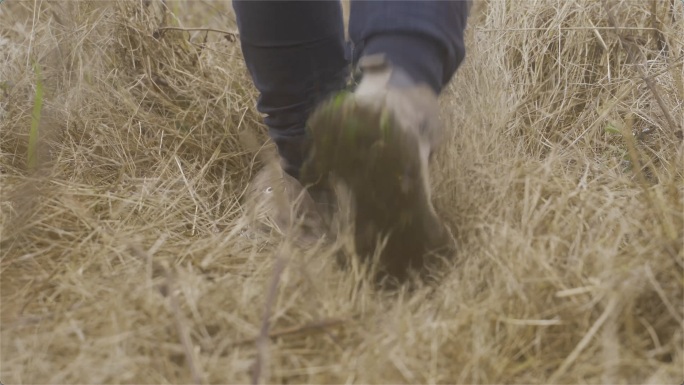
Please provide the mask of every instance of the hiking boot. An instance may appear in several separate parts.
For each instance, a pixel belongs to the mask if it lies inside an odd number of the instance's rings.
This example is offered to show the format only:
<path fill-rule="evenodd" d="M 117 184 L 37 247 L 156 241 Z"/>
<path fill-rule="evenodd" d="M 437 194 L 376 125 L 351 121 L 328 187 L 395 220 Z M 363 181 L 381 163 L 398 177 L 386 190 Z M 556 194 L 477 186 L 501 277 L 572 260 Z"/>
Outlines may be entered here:
<path fill-rule="evenodd" d="M 450 236 L 436 213 L 431 201 L 431 193 L 428 176 L 428 161 L 440 138 L 441 127 L 437 95 L 428 85 L 415 83 L 404 71 L 391 65 L 381 54 L 362 58 L 359 64 L 363 78 L 354 93 L 342 92 L 319 106 L 310 117 L 308 125 L 313 144 L 310 156 L 302 168 L 301 179 L 304 184 L 316 183 L 332 176 L 343 181 L 351 192 L 355 204 L 354 233 L 356 251 L 361 257 L 374 255 L 377 244 L 387 241 L 379 257 L 381 271 L 403 281 L 410 268 L 422 268 L 427 255 L 450 246 Z"/>
<path fill-rule="evenodd" d="M 299 181 L 284 171 L 282 167 L 276 162 L 270 162 L 261 170 L 257 174 L 250 184 L 247 192 L 248 204 L 254 213 L 263 213 L 281 233 L 292 236 L 296 243 L 302 246 L 315 244 L 329 232 L 333 214 L 334 200 L 330 191 L 323 189 L 317 189 L 305 190 Z M 265 230 L 270 226 L 264 226 Z"/>

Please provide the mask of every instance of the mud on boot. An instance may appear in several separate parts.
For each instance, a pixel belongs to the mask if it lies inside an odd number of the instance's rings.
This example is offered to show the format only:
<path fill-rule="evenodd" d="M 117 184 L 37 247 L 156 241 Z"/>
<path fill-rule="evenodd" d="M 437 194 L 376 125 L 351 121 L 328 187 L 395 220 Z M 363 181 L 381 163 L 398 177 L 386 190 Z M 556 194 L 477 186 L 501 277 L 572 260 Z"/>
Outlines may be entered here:
<path fill-rule="evenodd" d="M 407 278 L 409 269 L 422 269 L 427 255 L 448 248 L 451 244 L 451 237 L 434 210 L 428 178 L 428 159 L 439 139 L 439 112 L 436 95 L 427 85 L 416 85 L 399 69 L 394 69 L 381 56 L 362 58 L 363 79 L 354 93 L 342 92 L 320 105 L 310 117 L 308 126 L 313 144 L 311 153 L 304 165 L 301 176 L 304 185 L 318 183 L 332 175 L 344 182 L 352 193 L 354 202 L 354 237 L 357 254 L 364 257 L 373 256 L 377 246 L 386 237 L 386 242 L 379 259 L 381 272 L 400 280 Z"/>

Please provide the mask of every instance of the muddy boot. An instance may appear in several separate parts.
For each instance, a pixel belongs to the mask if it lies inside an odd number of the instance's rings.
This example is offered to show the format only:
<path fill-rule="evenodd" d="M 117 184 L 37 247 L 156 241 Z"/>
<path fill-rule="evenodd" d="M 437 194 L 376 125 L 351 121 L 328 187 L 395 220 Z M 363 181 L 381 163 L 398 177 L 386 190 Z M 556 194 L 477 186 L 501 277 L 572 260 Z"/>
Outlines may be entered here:
<path fill-rule="evenodd" d="M 303 166 L 301 179 L 304 184 L 314 183 L 332 175 L 344 182 L 352 193 L 355 207 L 354 228 L 356 252 L 361 256 L 369 257 L 375 253 L 377 244 L 387 241 L 379 258 L 381 272 L 401 280 L 405 279 L 409 270 L 422 268 L 428 255 L 447 249 L 451 245 L 449 233 L 437 215 L 431 201 L 431 194 L 428 176 L 428 161 L 440 138 L 441 127 L 437 96 L 431 88 L 423 84 L 415 84 L 409 76 L 399 68 L 395 68 L 381 55 L 363 57 L 359 64 L 363 77 L 354 93 L 342 92 L 319 106 L 310 118 L 308 127 L 313 140 L 313 147 L 309 158 Z"/>

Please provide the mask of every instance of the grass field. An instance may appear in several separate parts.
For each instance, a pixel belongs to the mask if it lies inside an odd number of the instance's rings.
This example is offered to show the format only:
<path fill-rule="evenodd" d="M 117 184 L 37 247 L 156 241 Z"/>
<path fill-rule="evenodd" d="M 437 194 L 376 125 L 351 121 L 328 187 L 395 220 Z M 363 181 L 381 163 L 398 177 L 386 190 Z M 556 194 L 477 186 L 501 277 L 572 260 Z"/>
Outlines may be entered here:
<path fill-rule="evenodd" d="M 346 242 L 300 249 L 274 226 L 266 212 L 251 210 L 244 197 L 251 180 L 264 165 L 263 158 L 239 138 L 250 132 L 271 152 L 262 118 L 255 109 L 256 95 L 233 34 L 161 29 L 199 27 L 237 31 L 230 3 L 203 1 L 3 1 L 0 6 L 0 234 L 1 304 L 0 382 L 5 384 L 120 383 L 427 383 L 607 383 L 681 384 L 684 380 L 684 246 L 684 66 L 684 4 L 677 0 L 606 0 L 622 37 L 622 45 L 600 0 L 476 0 L 467 33 L 467 59 L 441 97 L 447 136 L 432 168 L 436 206 L 460 244 L 448 269 L 440 271 L 437 282 L 395 292 L 373 290 L 360 270 L 340 271 L 333 256 Z M 272 288 L 277 267 L 284 267 L 277 287 Z M 271 338 L 257 338 L 266 323 Z"/>

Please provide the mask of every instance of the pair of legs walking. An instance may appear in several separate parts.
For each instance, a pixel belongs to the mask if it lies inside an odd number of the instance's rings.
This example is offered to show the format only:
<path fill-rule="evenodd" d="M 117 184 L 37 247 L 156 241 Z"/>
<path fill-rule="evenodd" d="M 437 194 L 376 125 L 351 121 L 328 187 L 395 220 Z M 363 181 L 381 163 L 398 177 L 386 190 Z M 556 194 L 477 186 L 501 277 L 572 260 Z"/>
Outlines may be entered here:
<path fill-rule="evenodd" d="M 440 129 L 437 96 L 456 71 L 465 56 L 463 36 L 469 5 L 467 0 L 417 1 L 351 1 L 349 27 L 350 45 L 345 40 L 341 3 L 337 1 L 264 1 L 236 0 L 233 4 L 236 13 L 244 58 L 260 96 L 256 108 L 267 115 L 265 121 L 281 157 L 281 164 L 293 184 L 318 185 L 309 192 L 325 197 L 331 186 L 325 182 L 331 174 L 350 189 L 355 205 L 355 243 L 358 254 L 373 254 L 378 241 L 387 240 L 380 258 L 383 272 L 402 279 L 409 268 L 421 267 L 427 254 L 448 245 L 449 238 L 431 203 L 427 168 L 429 156 L 438 143 Z M 328 97 L 346 87 L 351 64 L 363 74 L 353 94 L 340 92 L 335 98 Z"/>
<path fill-rule="evenodd" d="M 349 34 L 352 45 L 346 42 L 341 4 L 339 0 L 301 1 L 273 1 L 235 0 L 233 6 L 236 14 L 244 58 L 260 96 L 257 110 L 267 115 L 265 122 L 284 162 L 284 169 L 294 177 L 299 177 L 299 169 L 305 157 L 305 123 L 313 108 L 328 95 L 343 88 L 349 75 L 349 62 L 355 67 L 361 57 L 383 52 L 394 66 L 402 67 L 417 83 L 427 83 L 437 94 L 452 77 L 465 55 L 463 36 L 469 4 L 464 0 L 418 1 L 352 0 L 350 9 Z"/>

